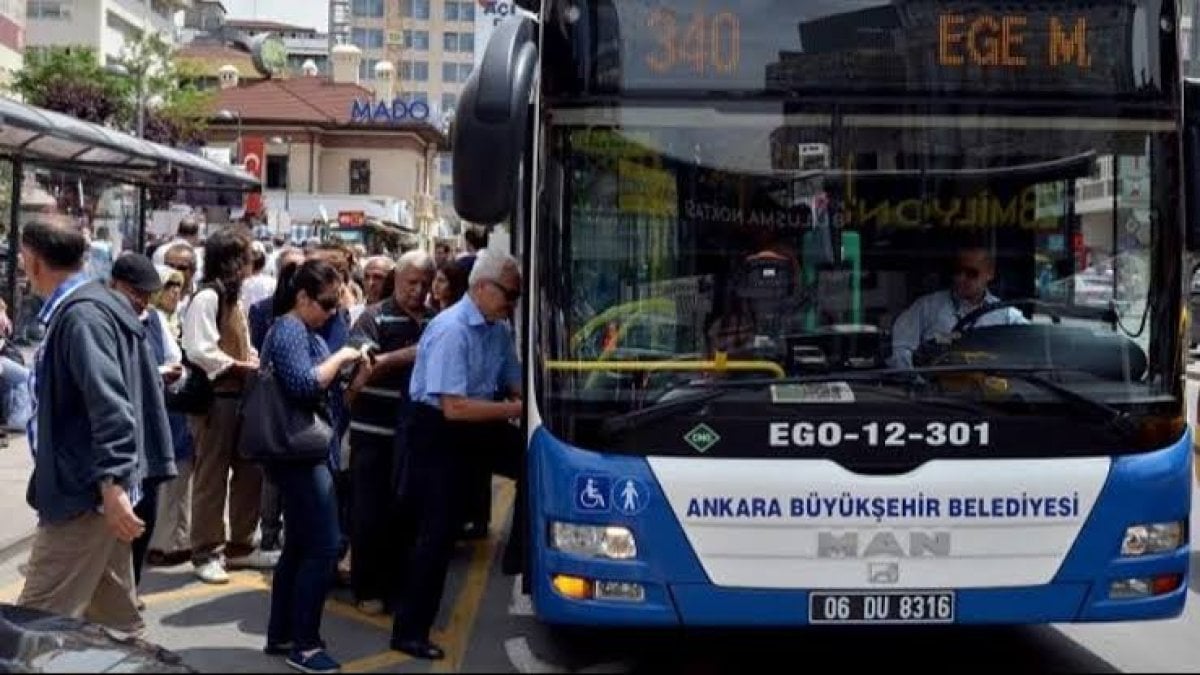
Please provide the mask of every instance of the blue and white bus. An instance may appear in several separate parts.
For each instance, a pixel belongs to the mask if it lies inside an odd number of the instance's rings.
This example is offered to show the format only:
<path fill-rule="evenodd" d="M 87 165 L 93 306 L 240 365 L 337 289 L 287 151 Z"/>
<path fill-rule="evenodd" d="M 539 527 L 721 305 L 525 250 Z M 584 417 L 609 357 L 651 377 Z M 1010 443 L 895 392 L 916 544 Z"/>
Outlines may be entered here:
<path fill-rule="evenodd" d="M 519 324 L 527 381 L 529 563 L 525 573 L 537 616 L 548 623 L 585 626 L 1024 623 L 1145 620 L 1177 616 L 1187 596 L 1193 446 L 1183 402 L 1185 252 L 1195 245 L 1184 215 L 1186 148 L 1197 143 L 1185 119 L 1178 4 L 1156 0 L 540 0 L 522 0 L 523 11 L 498 27 L 462 96 L 452 130 L 456 210 L 468 222 L 508 224 L 528 278 Z"/>

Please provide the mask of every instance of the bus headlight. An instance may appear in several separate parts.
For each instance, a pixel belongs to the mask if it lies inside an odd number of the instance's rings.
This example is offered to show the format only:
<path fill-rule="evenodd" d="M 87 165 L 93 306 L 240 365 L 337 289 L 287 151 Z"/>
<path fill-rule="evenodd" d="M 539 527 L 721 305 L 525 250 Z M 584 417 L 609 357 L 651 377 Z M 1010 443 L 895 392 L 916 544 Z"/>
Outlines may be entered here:
<path fill-rule="evenodd" d="M 1183 522 L 1176 522 L 1135 525 L 1127 528 L 1122 544 L 1121 551 L 1122 556 L 1133 557 L 1161 553 L 1177 549 L 1183 544 L 1185 528 Z"/>
<path fill-rule="evenodd" d="M 619 560 L 628 560 L 637 557 L 637 548 L 633 533 L 625 527 L 587 525 L 559 522 L 551 522 L 551 546 L 555 549 L 570 554 Z"/>

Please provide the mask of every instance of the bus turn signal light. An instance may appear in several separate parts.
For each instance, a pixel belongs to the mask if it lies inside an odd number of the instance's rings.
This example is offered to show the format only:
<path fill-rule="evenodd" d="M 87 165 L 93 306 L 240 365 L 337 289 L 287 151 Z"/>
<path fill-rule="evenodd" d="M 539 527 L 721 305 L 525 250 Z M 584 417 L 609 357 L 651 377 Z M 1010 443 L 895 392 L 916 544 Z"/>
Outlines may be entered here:
<path fill-rule="evenodd" d="M 555 575 L 552 581 L 554 587 L 557 592 L 565 597 L 575 600 L 586 600 L 590 598 L 592 594 L 592 584 L 587 580 L 582 578 L 565 575 Z"/>

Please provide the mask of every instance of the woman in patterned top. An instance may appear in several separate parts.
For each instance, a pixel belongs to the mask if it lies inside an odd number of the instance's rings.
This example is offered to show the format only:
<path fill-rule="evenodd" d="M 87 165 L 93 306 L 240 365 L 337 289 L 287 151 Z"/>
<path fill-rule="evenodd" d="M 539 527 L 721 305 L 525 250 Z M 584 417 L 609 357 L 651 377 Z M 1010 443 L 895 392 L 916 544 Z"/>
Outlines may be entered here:
<path fill-rule="evenodd" d="M 314 673 L 337 672 L 341 666 L 326 653 L 319 633 L 322 610 L 339 555 L 340 536 L 333 476 L 340 448 L 340 436 L 334 434 L 326 461 L 276 463 L 264 467 L 283 497 L 285 534 L 283 551 L 274 574 L 266 651 L 272 655 L 287 655 L 288 664 L 299 671 Z M 338 380 L 341 368 L 364 358 L 361 351 L 345 346 L 333 354 L 317 331 L 339 307 L 343 287 L 341 274 L 330 264 L 320 260 L 309 260 L 300 265 L 290 264 L 282 271 L 275 297 L 275 320 L 265 340 L 261 360 L 264 367 L 272 370 L 281 390 L 291 406 L 313 407 L 336 416 L 344 384 Z"/>

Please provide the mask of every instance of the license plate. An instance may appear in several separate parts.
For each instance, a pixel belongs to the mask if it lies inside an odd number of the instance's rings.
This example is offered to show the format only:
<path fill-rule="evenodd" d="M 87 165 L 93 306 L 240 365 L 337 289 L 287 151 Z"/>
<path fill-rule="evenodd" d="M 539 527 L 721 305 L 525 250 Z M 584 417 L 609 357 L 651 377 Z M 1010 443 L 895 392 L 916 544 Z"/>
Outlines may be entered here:
<path fill-rule="evenodd" d="M 864 624 L 883 623 L 953 623 L 955 619 L 955 597 L 953 592 L 812 592 L 809 597 L 809 611 L 810 623 Z"/>

